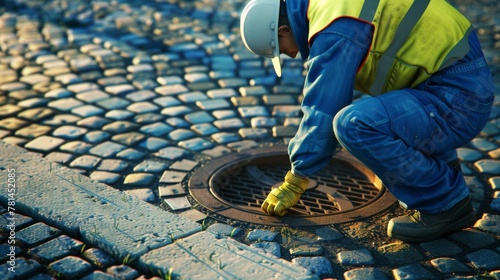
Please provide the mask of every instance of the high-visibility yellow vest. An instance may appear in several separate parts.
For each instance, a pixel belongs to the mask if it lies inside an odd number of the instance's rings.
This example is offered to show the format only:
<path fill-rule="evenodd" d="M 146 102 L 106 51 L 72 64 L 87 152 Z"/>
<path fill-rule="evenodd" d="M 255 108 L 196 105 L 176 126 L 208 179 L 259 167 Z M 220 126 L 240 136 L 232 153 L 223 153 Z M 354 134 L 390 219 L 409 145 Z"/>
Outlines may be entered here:
<path fill-rule="evenodd" d="M 389 91 L 404 88 L 413 87 L 424 81 L 437 71 L 446 67 L 464 56 L 469 50 L 467 35 L 473 30 L 471 23 L 459 12 L 444 0 L 310 0 L 308 11 L 309 29 L 308 38 L 309 42 L 321 31 L 335 20 L 342 17 L 350 17 L 370 23 L 374 26 L 374 34 L 369 52 L 363 64 L 358 71 L 355 84 L 357 90 L 375 95 Z"/>

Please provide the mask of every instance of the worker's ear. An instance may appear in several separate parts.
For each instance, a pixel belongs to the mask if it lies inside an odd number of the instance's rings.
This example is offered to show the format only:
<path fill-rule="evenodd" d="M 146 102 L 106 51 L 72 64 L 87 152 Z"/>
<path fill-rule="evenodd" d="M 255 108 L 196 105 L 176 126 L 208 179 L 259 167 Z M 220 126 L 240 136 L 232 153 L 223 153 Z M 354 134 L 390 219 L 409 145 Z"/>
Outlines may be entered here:
<path fill-rule="evenodd" d="M 278 36 L 283 37 L 291 36 L 292 35 L 292 31 L 289 25 L 283 25 L 278 28 Z"/>

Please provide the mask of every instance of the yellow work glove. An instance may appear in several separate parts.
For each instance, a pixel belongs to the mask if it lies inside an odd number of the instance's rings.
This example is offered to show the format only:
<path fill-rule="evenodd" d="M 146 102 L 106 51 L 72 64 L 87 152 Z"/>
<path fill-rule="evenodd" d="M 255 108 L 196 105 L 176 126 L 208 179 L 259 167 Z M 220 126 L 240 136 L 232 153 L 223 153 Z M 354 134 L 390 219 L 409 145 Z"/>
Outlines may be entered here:
<path fill-rule="evenodd" d="M 285 177 L 285 181 L 277 188 L 273 189 L 267 197 L 261 207 L 263 211 L 271 215 L 285 216 L 286 210 L 293 206 L 297 203 L 302 193 L 306 190 L 309 180 L 306 178 L 295 175 L 289 170 Z"/>

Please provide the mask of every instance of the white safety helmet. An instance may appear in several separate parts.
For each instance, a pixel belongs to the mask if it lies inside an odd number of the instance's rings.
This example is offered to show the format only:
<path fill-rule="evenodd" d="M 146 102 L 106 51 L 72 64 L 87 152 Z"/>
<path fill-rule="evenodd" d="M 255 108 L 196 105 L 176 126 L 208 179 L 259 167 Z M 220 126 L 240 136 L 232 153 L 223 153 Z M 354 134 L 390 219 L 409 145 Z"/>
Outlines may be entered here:
<path fill-rule="evenodd" d="M 278 35 L 278 25 L 280 9 L 280 0 L 251 0 L 245 7 L 242 12 L 240 20 L 240 31 L 243 43 L 247 48 L 250 51 L 258 55 L 271 58 L 274 69 L 278 77 L 281 77 L 281 65 Z"/>

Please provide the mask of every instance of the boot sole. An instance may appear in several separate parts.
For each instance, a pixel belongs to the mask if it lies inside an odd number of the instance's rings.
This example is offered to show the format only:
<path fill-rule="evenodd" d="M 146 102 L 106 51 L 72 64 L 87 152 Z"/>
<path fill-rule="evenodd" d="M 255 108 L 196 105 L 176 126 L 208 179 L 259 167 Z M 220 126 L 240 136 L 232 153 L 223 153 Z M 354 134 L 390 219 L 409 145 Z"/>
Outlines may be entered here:
<path fill-rule="evenodd" d="M 390 233 L 389 236 L 406 242 L 413 243 L 420 243 L 430 241 L 436 239 L 445 234 L 461 230 L 462 229 L 467 228 L 473 225 L 476 221 L 475 212 L 471 211 L 468 215 L 444 228 L 438 232 L 430 236 L 421 237 L 417 237 L 407 236 L 396 234 Z"/>

